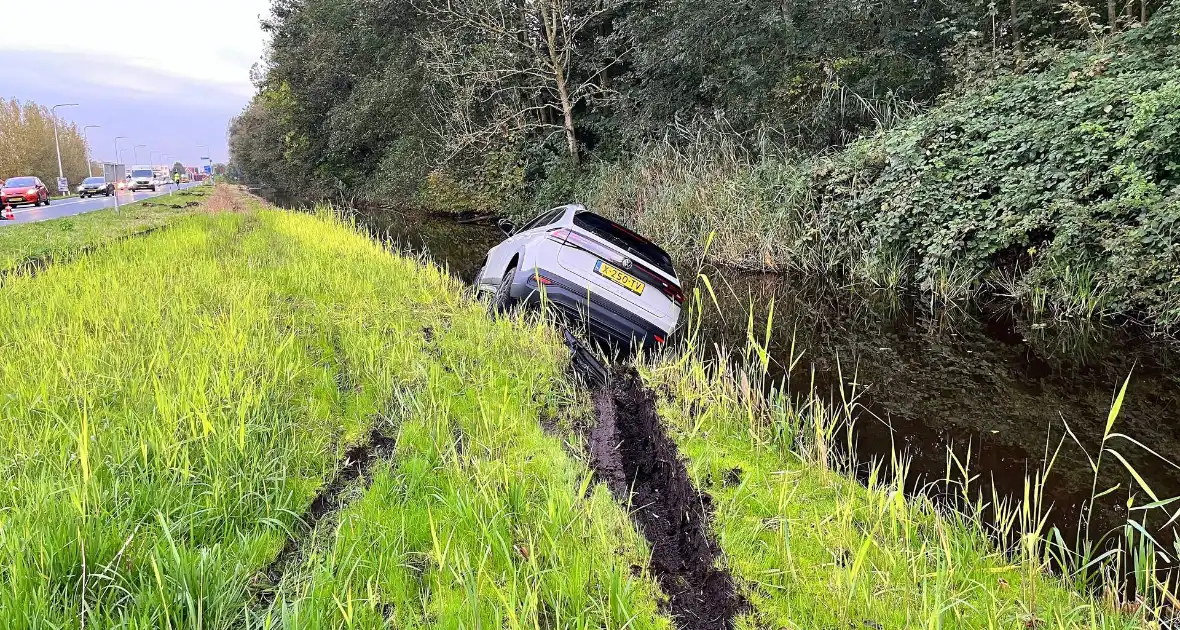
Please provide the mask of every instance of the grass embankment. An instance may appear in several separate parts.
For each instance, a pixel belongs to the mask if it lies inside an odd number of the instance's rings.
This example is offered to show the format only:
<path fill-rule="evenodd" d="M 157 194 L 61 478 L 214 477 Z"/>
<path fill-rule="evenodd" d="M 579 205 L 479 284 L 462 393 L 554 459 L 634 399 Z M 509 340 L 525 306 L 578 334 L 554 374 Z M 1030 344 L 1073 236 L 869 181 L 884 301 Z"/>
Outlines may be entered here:
<path fill-rule="evenodd" d="M 840 429 L 851 408 L 827 407 L 819 398 L 797 403 L 780 394 L 763 397 L 756 377 L 722 369 L 708 369 L 691 353 L 645 365 L 643 376 L 655 390 L 671 393 L 662 398 L 660 413 L 680 447 L 696 485 L 712 495 L 715 531 L 732 573 L 743 585 L 752 610 L 737 623 L 739 628 L 1159 628 L 1157 615 L 1168 616 L 1175 600 L 1175 585 L 1150 581 L 1156 548 L 1128 526 L 1122 547 L 1109 553 L 1097 546 L 1086 556 L 1071 555 L 1044 527 L 1036 477 L 1031 479 L 1023 503 L 978 495 L 983 480 L 973 479 L 956 489 L 956 472 L 949 461 L 946 489 L 962 492 L 972 513 L 939 509 L 924 493 L 908 499 L 899 474 L 891 483 L 874 473 L 866 486 L 837 469 L 835 442 L 847 438 Z M 1126 572 L 1136 570 L 1140 587 L 1130 604 L 1118 592 Z M 1173 552 L 1169 541 L 1158 541 L 1165 557 Z M 985 529 L 981 517 L 1000 515 Z M 1153 510 L 1167 516 L 1166 504 Z"/>
<path fill-rule="evenodd" d="M 169 197 L 159 197 L 121 205 L 118 212 L 112 208 L 57 219 L 5 226 L 0 225 L 0 271 L 8 271 L 23 265 L 43 263 L 53 259 L 67 258 L 76 252 L 101 245 L 116 239 L 137 234 L 161 227 L 176 219 L 179 214 L 189 214 L 193 209 L 173 209 L 170 204 L 183 204 L 190 201 L 203 201 L 211 193 L 208 187 L 193 187 Z"/>
<path fill-rule="evenodd" d="M 562 355 L 547 328 L 511 320 L 490 321 L 481 306 L 462 297 L 460 284 L 436 268 L 395 254 L 332 220 L 268 210 L 184 217 L 165 231 L 52 265 L 36 276 L 12 274 L 0 294 L 1 412 L 7 426 L 0 439 L 0 627 L 121 627 L 228 628 L 280 619 L 290 627 L 380 627 L 388 618 L 402 627 L 661 627 L 651 581 L 630 570 L 644 563 L 643 547 L 604 488 L 584 494 L 590 475 L 538 421 L 570 392 L 561 377 Z M 370 439 L 373 429 L 397 441 L 390 460 L 374 462 L 369 476 L 342 483 L 341 514 L 318 515 L 316 532 L 307 534 L 299 524 L 351 448 Z"/>
<path fill-rule="evenodd" d="M 581 439 L 548 435 L 542 426 L 576 425 L 577 396 L 564 375 L 564 352 L 550 329 L 531 320 L 491 319 L 439 268 L 395 254 L 332 219 L 256 208 L 250 201 L 237 212 L 181 217 L 169 230 L 86 254 L 34 276 L 13 274 L 0 294 L 0 349 L 0 411 L 8 427 L 0 439 L 0 627 L 332 627 L 666 628 L 643 542 L 609 492 L 567 448 Z M 1047 574 L 1036 544 L 1025 555 L 1005 556 L 970 521 L 937 515 L 926 501 L 909 502 L 898 489 L 862 484 L 827 469 L 833 413 L 758 399 L 731 374 L 707 374 L 700 360 L 685 354 L 648 367 L 648 379 L 675 394 L 661 409 L 698 485 L 713 495 L 714 527 L 728 566 L 751 605 L 741 627 L 1136 627 L 1147 608 L 1120 613 Z"/>
<path fill-rule="evenodd" d="M 1180 64 L 1180 8 L 1165 4 L 1147 25 L 1094 43 L 1089 49 L 1032 60 L 1030 70 L 954 99 L 908 121 L 827 157 L 752 157 L 740 150 L 713 145 L 691 148 L 653 147 L 629 162 L 594 166 L 574 180 L 572 195 L 596 209 L 626 220 L 632 227 L 673 249 L 679 260 L 698 260 L 706 248 L 709 261 L 746 268 L 828 275 L 874 287 L 920 289 L 937 300 L 956 300 L 982 289 L 1011 296 L 1034 311 L 1086 317 L 1129 313 L 1170 327 L 1180 323 Z M 542 197 L 567 197 L 566 176 Z"/>

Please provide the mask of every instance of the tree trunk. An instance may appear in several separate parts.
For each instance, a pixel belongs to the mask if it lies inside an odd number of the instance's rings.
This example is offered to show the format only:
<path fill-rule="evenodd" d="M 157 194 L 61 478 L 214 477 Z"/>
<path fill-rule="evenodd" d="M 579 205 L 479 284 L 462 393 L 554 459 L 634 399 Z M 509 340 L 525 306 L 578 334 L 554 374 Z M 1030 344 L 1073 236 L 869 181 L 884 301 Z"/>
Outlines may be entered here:
<path fill-rule="evenodd" d="M 1013 43 L 1015 57 L 1018 64 L 1023 60 L 1023 51 L 1020 31 L 1018 17 L 1017 0 L 1010 0 L 1010 18 L 1011 22 L 1010 27 Z"/>
<path fill-rule="evenodd" d="M 580 163 L 580 156 L 573 118 L 573 105 L 569 93 L 566 74 L 567 69 L 563 60 L 564 52 L 558 50 L 557 32 L 558 26 L 555 22 L 564 12 L 559 4 L 560 0 L 542 0 L 539 5 L 546 36 L 546 42 L 549 58 L 563 113 L 563 126 L 571 159 L 576 164 Z M 549 6 L 552 3 L 559 6 Z"/>
<path fill-rule="evenodd" d="M 1115 33 L 1117 26 L 1118 13 L 1116 0 L 1107 0 L 1108 21 L 1110 32 Z"/>
<path fill-rule="evenodd" d="M 1140 4 L 1141 12 L 1140 23 L 1144 25 L 1147 23 L 1149 15 L 1148 14 L 1148 0 L 1141 0 Z"/>

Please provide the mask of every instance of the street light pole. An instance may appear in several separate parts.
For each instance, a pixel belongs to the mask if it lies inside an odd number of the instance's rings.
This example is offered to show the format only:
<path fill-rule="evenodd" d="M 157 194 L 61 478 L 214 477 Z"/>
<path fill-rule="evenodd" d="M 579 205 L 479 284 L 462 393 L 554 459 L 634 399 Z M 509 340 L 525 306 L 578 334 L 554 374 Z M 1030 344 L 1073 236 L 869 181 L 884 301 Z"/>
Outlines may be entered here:
<path fill-rule="evenodd" d="M 83 127 L 85 148 L 86 159 L 88 168 L 88 177 L 93 177 L 92 166 L 92 161 L 89 156 L 89 147 L 87 130 L 90 128 L 100 128 L 100 125 L 87 125 Z"/>
<path fill-rule="evenodd" d="M 58 104 L 51 107 L 51 115 L 53 119 L 55 139 L 55 147 L 57 155 L 57 160 L 59 168 L 59 180 L 64 177 L 64 172 L 62 167 L 62 163 L 60 151 L 60 145 L 58 137 L 58 127 L 56 115 L 56 110 L 58 107 L 71 106 L 76 106 L 79 104 L 73 103 L 67 103 L 63 104 Z"/>
<path fill-rule="evenodd" d="M 116 165 L 121 164 L 120 151 L 118 145 L 118 141 L 126 138 L 122 136 L 119 136 L 114 139 L 114 144 L 116 152 Z M 116 183 L 116 188 L 114 196 L 115 198 L 115 203 L 116 213 L 120 212 L 119 205 L 119 190 Z"/>

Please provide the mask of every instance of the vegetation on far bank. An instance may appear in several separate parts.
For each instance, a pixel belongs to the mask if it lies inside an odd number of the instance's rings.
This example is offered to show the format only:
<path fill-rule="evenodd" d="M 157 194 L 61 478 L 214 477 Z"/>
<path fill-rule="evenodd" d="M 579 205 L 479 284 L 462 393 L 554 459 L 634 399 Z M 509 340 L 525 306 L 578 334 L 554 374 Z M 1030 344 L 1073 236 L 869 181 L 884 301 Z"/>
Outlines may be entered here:
<path fill-rule="evenodd" d="M 622 219 L 690 261 L 700 258 L 708 242 L 708 260 L 745 268 L 838 276 L 875 287 L 918 288 L 939 300 L 956 300 L 983 288 L 1016 298 L 1033 309 L 1069 316 L 1133 315 L 1170 327 L 1180 324 L 1180 70 L 1180 12 L 1169 5 L 1148 24 L 1060 58 L 1034 60 L 1044 66 L 972 92 L 831 155 L 819 157 L 751 157 L 737 148 L 653 146 L 633 161 L 602 165 L 569 180 L 569 188 L 551 197 L 575 197 Z"/>
<path fill-rule="evenodd" d="M 167 225 L 178 217 L 192 212 L 193 208 L 171 208 L 172 204 L 184 204 L 192 201 L 203 202 L 212 192 L 210 187 L 199 186 L 180 191 L 174 195 L 154 198 L 120 205 L 119 211 L 111 208 L 50 220 L 10 225 L 0 225 L 0 272 L 13 270 L 26 265 L 43 263 L 53 259 L 68 258 L 77 252 L 98 246 L 119 238 L 135 235 Z"/>

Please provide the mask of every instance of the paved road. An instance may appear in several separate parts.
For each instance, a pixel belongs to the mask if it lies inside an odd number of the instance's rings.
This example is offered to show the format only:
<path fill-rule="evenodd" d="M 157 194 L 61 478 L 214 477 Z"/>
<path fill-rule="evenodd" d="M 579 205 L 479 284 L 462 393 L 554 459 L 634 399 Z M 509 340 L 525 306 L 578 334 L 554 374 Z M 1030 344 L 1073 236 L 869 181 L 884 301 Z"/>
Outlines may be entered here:
<path fill-rule="evenodd" d="M 7 225 L 40 221 L 81 214 L 115 206 L 115 197 L 99 197 L 84 199 L 74 197 L 55 201 L 48 206 L 22 206 L 14 207 L 13 212 L 16 220 L 8 220 L 0 221 L 0 227 Z M 119 196 L 119 203 L 123 204 L 168 194 L 174 187 L 170 185 L 156 192 L 144 191 L 133 193 L 124 193 Z M 183 189 L 200 184 L 196 183 L 182 184 L 179 188 Z"/>

